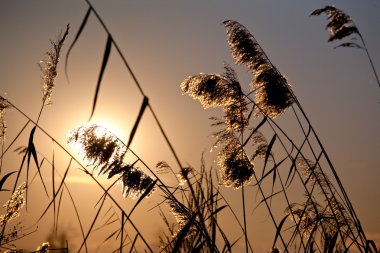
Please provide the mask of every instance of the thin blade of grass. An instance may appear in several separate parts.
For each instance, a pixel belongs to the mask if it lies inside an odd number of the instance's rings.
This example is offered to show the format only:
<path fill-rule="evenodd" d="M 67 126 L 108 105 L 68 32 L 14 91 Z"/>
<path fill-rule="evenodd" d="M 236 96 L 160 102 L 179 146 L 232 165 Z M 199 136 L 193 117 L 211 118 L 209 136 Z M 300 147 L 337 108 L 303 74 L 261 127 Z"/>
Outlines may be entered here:
<path fill-rule="evenodd" d="M 149 103 L 149 101 L 148 97 L 144 96 L 143 102 L 142 102 L 138 116 L 132 129 L 130 134 L 128 142 L 126 146 L 127 150 L 132 142 L 133 139 L 136 132 L 141 119 L 145 110 Z"/>
<path fill-rule="evenodd" d="M 58 204 L 57 210 L 56 223 L 55 231 L 58 231 L 58 223 L 60 211 L 60 207 L 61 207 L 62 200 L 64 189 L 65 188 L 62 188 L 59 199 Z"/>
<path fill-rule="evenodd" d="M 94 232 L 99 230 L 103 228 L 112 224 L 113 224 L 118 221 L 118 218 L 114 218 L 116 219 L 110 220 L 108 221 L 104 223 L 104 224 L 97 228 L 93 230 Z"/>
<path fill-rule="evenodd" d="M 132 243 L 131 248 L 129 252 L 130 253 L 132 253 L 132 251 L 134 247 L 136 242 L 139 235 L 140 234 L 136 234 L 136 235 Z"/>
<path fill-rule="evenodd" d="M 24 155 L 21 163 L 20 168 L 18 171 L 18 172 L 14 186 L 12 193 L 14 193 L 16 189 L 17 183 L 21 173 L 27 154 L 27 150 L 25 153 L 24 151 Z M 27 205 L 27 200 L 26 202 L 26 207 Z"/>
<path fill-rule="evenodd" d="M 195 220 L 195 218 L 196 217 L 192 216 L 183 227 L 180 231 L 176 237 L 175 244 L 172 250 L 172 253 L 175 253 L 179 252 L 181 245 L 184 240 L 184 239 L 188 234 L 189 231 Z"/>
<path fill-rule="evenodd" d="M 262 176 L 264 175 L 267 163 L 270 155 L 271 155 L 271 151 L 277 136 L 277 134 L 274 134 L 269 144 L 268 145 L 265 155 L 263 170 L 262 172 Z"/>
<path fill-rule="evenodd" d="M 146 189 L 143 194 L 139 197 L 138 201 L 137 201 L 128 215 L 128 219 L 129 218 L 134 210 L 143 199 L 152 191 L 158 180 L 159 179 L 157 179 L 153 181 Z"/>
<path fill-rule="evenodd" d="M 7 179 L 13 174 L 17 172 L 16 171 L 12 171 L 14 172 L 11 172 L 2 177 L 2 179 L 0 181 L 0 191 L 8 191 L 10 190 L 2 189 L 2 188 Z"/>
<path fill-rule="evenodd" d="M 223 248 L 222 252 L 232 252 L 231 245 L 227 237 L 223 231 L 221 229 L 220 231 L 222 236 L 224 240 L 225 244 Z M 224 251 L 227 250 L 229 251 Z"/>
<path fill-rule="evenodd" d="M 88 9 L 86 14 L 83 20 L 75 37 L 75 38 L 71 44 L 67 52 L 65 62 L 65 72 L 67 80 L 69 81 L 67 67 L 69 55 L 72 49 L 76 43 L 84 28 L 87 22 L 92 10 L 92 9 L 91 5 Z"/>
<path fill-rule="evenodd" d="M 45 209 L 43 213 L 42 213 L 40 217 L 37 221 L 36 224 L 41 220 L 48 210 L 53 203 L 55 203 L 55 199 L 57 195 L 58 191 L 59 192 L 63 186 L 65 182 L 66 177 L 70 168 L 71 163 L 73 159 L 71 157 L 69 164 L 67 168 L 60 184 L 56 192 L 56 194 L 54 194 L 53 198 Z"/>
<path fill-rule="evenodd" d="M 204 220 L 208 220 L 208 219 L 213 217 L 215 215 L 221 211 L 228 206 L 226 205 L 224 205 L 214 210 L 209 216 L 210 217 L 208 217 Z"/>
<path fill-rule="evenodd" d="M 267 120 L 267 117 L 264 116 L 262 121 L 254 128 L 256 129 L 253 129 L 249 136 L 243 144 L 242 147 L 246 147 L 245 146 L 249 141 L 251 138 L 258 130 Z"/>
<path fill-rule="evenodd" d="M 124 230 L 124 221 L 125 217 L 124 212 L 122 212 L 122 216 L 121 227 L 121 232 L 120 243 L 119 252 L 122 253 L 123 246 Z"/>
<path fill-rule="evenodd" d="M 294 159 L 296 158 L 292 159 L 292 163 L 289 170 L 287 178 L 285 182 L 285 185 L 287 185 L 291 183 L 293 179 L 296 172 L 296 159 Z M 292 175 L 293 172 L 293 177 Z M 290 182 L 289 180 L 290 178 Z"/>
<path fill-rule="evenodd" d="M 52 186 L 53 196 L 55 196 L 55 161 L 54 150 L 53 148 L 52 161 Z M 55 198 L 52 200 L 54 201 L 53 204 L 53 215 L 54 219 L 53 220 L 53 227 L 56 227 L 56 221 L 57 223 L 56 216 L 56 205 Z"/>
<path fill-rule="evenodd" d="M 97 211 L 96 215 L 95 216 L 87 233 L 79 249 L 78 250 L 79 253 L 83 247 L 86 243 L 89 236 L 90 235 L 93 228 L 99 215 L 102 208 L 105 202 L 106 196 L 103 199 L 103 200 Z"/>
<path fill-rule="evenodd" d="M 378 252 L 376 246 L 375 242 L 372 240 L 367 240 L 366 243 L 366 247 L 365 252 L 367 253 L 371 252 L 372 253 Z M 372 246 L 372 250 L 371 248 Z"/>
<path fill-rule="evenodd" d="M 267 196 L 260 201 L 255 207 L 252 211 L 252 213 L 262 204 L 266 202 L 268 200 L 269 200 L 275 196 L 283 192 L 285 190 L 280 190 Z"/>
<path fill-rule="evenodd" d="M 90 117 L 90 119 L 91 119 L 95 111 L 96 103 L 97 103 L 98 95 L 102 79 L 105 69 L 107 65 L 108 61 L 110 55 L 113 42 L 111 35 L 109 34 L 107 38 L 106 46 L 105 49 L 102 63 L 100 73 L 99 71 L 99 75 L 95 93 L 93 101 L 93 105 L 92 110 Z"/>
<path fill-rule="evenodd" d="M 2 152 L 2 154 L 0 158 L 1 160 L 3 157 L 12 146 L 16 141 L 25 129 L 27 126 L 31 121 L 29 119 L 27 122 L 19 132 L 16 136 L 11 142 L 10 145 L 6 148 L 4 152 Z"/>
<path fill-rule="evenodd" d="M 135 203 L 133 207 L 129 213 L 126 217 L 126 221 L 123 221 L 123 227 L 125 222 L 126 223 L 127 220 L 130 220 L 130 217 L 135 209 L 144 198 L 152 191 L 158 180 L 157 178 L 156 180 L 151 183 L 144 192 L 139 198 L 137 202 Z M 124 218 L 124 217 L 125 216 L 121 217 Z M 122 230 L 121 232 L 123 232 Z"/>
<path fill-rule="evenodd" d="M 276 233 L 273 244 L 272 248 L 275 248 L 278 237 L 281 233 L 281 231 L 282 227 L 289 215 L 288 213 L 287 215 L 285 215 L 277 227 L 276 232 Z"/>
<path fill-rule="evenodd" d="M 104 241 L 100 243 L 97 248 L 98 249 L 109 240 L 119 231 L 118 229 L 116 230 L 110 234 L 107 238 L 103 240 Z M 98 252 L 98 251 L 99 250 L 95 251 Z"/>
<path fill-rule="evenodd" d="M 79 213 L 74 200 L 69 189 L 66 184 L 65 182 L 64 184 L 66 189 L 69 195 L 71 201 L 73 205 L 76 215 L 77 218 L 79 223 L 83 239 L 85 238 L 82 222 L 80 218 Z M 87 243 L 84 244 L 86 245 L 84 245 L 86 253 L 88 252 Z"/>
<path fill-rule="evenodd" d="M 40 163 L 39 165 L 40 169 L 43 165 L 45 161 L 45 158 L 43 158 Z"/>
<path fill-rule="evenodd" d="M 268 176 L 272 173 L 275 172 L 275 171 L 283 162 L 287 160 L 287 156 L 286 158 L 282 159 L 280 162 L 275 164 L 272 169 L 271 169 L 263 176 L 257 181 L 258 182 L 253 185 L 257 185 L 259 184 Z"/>
<path fill-rule="evenodd" d="M 32 154 L 33 158 L 33 159 L 37 168 L 40 178 L 47 196 L 49 197 L 47 189 L 41 174 L 40 167 L 38 161 L 37 154 L 33 140 L 34 138 L 34 134 L 36 129 L 36 125 L 32 130 L 30 134 L 28 148 L 28 152 L 27 169 L 27 173 L 28 175 L 30 164 L 30 159 Z M 27 175 L 27 179 L 28 181 L 28 177 Z"/>
<path fill-rule="evenodd" d="M 337 230 L 333 236 L 330 242 L 328 250 L 328 253 L 332 253 L 334 252 L 334 248 L 336 244 L 339 233 L 339 230 Z"/>

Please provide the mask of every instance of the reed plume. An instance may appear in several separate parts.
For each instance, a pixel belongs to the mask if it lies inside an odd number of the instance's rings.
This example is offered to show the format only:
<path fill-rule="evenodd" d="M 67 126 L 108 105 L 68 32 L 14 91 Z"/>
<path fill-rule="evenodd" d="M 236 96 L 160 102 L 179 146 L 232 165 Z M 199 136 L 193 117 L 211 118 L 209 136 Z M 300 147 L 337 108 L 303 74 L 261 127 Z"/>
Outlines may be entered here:
<path fill-rule="evenodd" d="M 363 37 L 353 20 L 350 16 L 341 10 L 333 6 L 327 5 L 325 7 L 318 9 L 314 10 L 309 16 L 318 16 L 323 13 L 327 15 L 328 23 L 325 28 L 329 31 L 330 35 L 328 42 L 339 40 L 346 38 L 352 35 L 357 35 L 362 43 L 361 45 L 353 41 L 358 38 L 352 37 L 351 41 L 341 43 L 333 48 L 342 47 L 352 47 L 362 49 L 366 52 L 369 61 L 377 83 L 380 89 L 380 81 L 371 57 Z"/>
<path fill-rule="evenodd" d="M 336 7 L 328 5 L 322 8 L 314 10 L 310 15 L 313 16 L 318 16 L 323 13 L 327 15 L 328 23 L 325 28 L 330 32 L 330 36 L 328 40 L 329 42 L 342 39 L 354 34 L 360 35 L 359 31 L 353 21 L 351 17 Z M 345 43 L 338 45 L 345 47 L 354 47 L 363 48 L 359 44 L 352 42 Z"/>
<path fill-rule="evenodd" d="M 248 158 L 239 142 L 236 138 L 231 138 L 230 142 L 225 145 L 219 153 L 217 158 L 220 169 L 221 175 L 221 183 L 226 186 L 229 187 L 239 188 L 249 183 L 253 175 L 254 171 L 253 165 Z"/>
<path fill-rule="evenodd" d="M 98 169 L 98 175 L 106 174 L 109 179 L 116 175 L 119 175 L 119 181 L 122 186 L 123 197 L 129 196 L 132 198 L 136 198 L 146 191 L 153 183 L 155 180 L 133 164 L 126 164 L 123 160 L 126 153 L 127 152 L 126 145 L 113 134 L 107 130 L 95 124 L 85 125 L 72 130 L 68 135 L 68 143 L 79 145 L 79 150 L 80 152 L 93 168 Z M 147 196 L 151 195 L 154 189 L 153 188 Z"/>
<path fill-rule="evenodd" d="M 1 227 L 5 226 L 7 222 L 18 217 L 20 215 L 20 211 L 23 206 L 24 206 L 25 202 L 24 194 L 26 190 L 26 184 L 25 182 L 20 185 L 12 195 L 11 197 L 2 207 L 6 209 L 6 213 L 0 216 L 0 225 Z"/>
<path fill-rule="evenodd" d="M 57 75 L 57 67 L 59 62 L 60 52 L 64 42 L 68 34 L 69 28 L 68 24 L 66 30 L 63 35 L 59 35 L 56 41 L 51 41 L 52 48 L 47 52 L 44 59 L 40 61 L 39 66 L 41 70 L 42 74 L 43 94 L 43 105 L 51 104 L 51 100 L 52 92 L 55 86 L 55 79 Z"/>
<path fill-rule="evenodd" d="M 231 48 L 233 58 L 234 58 L 237 64 L 245 64 L 252 73 L 253 74 L 253 78 L 251 86 L 251 90 L 255 90 L 255 101 L 260 110 L 259 112 L 272 118 L 274 118 L 281 114 L 295 101 L 291 91 L 291 87 L 286 79 L 269 60 L 259 44 L 251 33 L 241 24 L 235 21 L 228 20 L 223 22 L 223 23 L 227 30 L 227 40 Z"/>
<path fill-rule="evenodd" d="M 0 97 L 0 145 L 4 143 L 5 140 L 6 126 L 4 118 L 5 112 L 6 114 L 6 109 L 10 107 L 10 106 L 7 100 L 1 96 Z"/>

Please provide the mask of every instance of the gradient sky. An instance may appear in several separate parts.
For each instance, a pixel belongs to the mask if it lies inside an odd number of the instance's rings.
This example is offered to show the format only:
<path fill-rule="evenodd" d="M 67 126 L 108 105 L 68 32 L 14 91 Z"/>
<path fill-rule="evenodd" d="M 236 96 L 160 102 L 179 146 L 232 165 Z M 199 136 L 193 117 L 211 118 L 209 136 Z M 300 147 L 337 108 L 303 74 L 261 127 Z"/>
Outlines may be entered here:
<path fill-rule="evenodd" d="M 214 153 L 208 154 L 212 143 L 209 117 L 220 114 L 219 110 L 203 110 L 198 102 L 181 95 L 179 84 L 189 75 L 200 73 L 222 73 L 224 62 L 233 64 L 222 21 L 232 19 L 240 22 L 252 32 L 271 60 L 292 85 L 293 89 L 321 139 L 346 189 L 364 228 L 370 238 L 380 242 L 380 167 L 380 91 L 364 51 L 348 48 L 332 49 L 337 44 L 327 43 L 326 16 L 308 17 L 312 11 L 327 4 L 336 6 L 352 16 L 365 40 L 376 68 L 380 73 L 380 4 L 379 0 L 311 1 L 250 0 L 242 1 L 176 1 L 172 0 L 154 1 L 100 1 L 90 1 L 102 17 L 135 73 L 184 164 L 198 165 L 202 152 L 206 152 L 206 159 L 211 167 Z M 57 85 L 52 97 L 53 105 L 45 110 L 40 123 L 49 133 L 64 144 L 67 131 L 87 121 L 90 114 L 95 87 L 106 40 L 106 34 L 93 15 L 71 53 L 68 64 L 69 84 L 64 74 L 64 56 L 87 10 L 85 1 L 2 0 L 0 4 L 0 93 L 33 118 L 37 117 L 42 102 L 40 72 L 37 65 L 49 47 L 49 39 L 53 39 L 70 23 L 71 31 L 63 50 Z M 114 49 L 104 76 L 94 120 L 111 126 L 118 136 L 126 140 L 143 99 Z M 159 161 L 165 160 L 176 166 L 150 114 L 144 117 L 132 147 L 152 166 Z M 25 120 L 14 112 L 7 112 L 8 141 L 20 130 Z M 248 85 L 250 76 L 243 67 L 236 67 L 242 85 Z M 86 188 L 88 183 L 78 177 L 76 187 Z"/>

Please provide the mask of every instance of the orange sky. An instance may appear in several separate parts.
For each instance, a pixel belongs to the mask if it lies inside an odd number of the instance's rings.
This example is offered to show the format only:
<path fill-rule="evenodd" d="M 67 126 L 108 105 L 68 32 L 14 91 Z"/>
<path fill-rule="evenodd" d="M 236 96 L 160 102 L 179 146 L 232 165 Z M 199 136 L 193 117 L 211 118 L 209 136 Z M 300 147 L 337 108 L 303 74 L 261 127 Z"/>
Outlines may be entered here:
<path fill-rule="evenodd" d="M 255 36 L 272 61 L 292 85 L 293 89 L 321 139 L 346 189 L 364 228 L 373 239 L 380 240 L 380 188 L 378 182 L 380 175 L 380 133 L 380 91 L 364 52 L 356 49 L 333 49 L 334 44 L 327 43 L 328 35 L 325 29 L 326 17 L 308 17 L 312 11 L 327 4 L 333 4 L 351 15 L 366 41 L 375 65 L 380 73 L 380 35 L 378 25 L 380 21 L 380 2 L 373 0 L 353 1 L 218 1 L 212 0 L 181 3 L 172 1 L 91 1 L 104 20 L 135 73 L 171 140 L 183 164 L 199 165 L 201 154 L 205 151 L 208 167 L 213 166 L 214 153 L 209 153 L 212 142 L 209 117 L 221 115 L 219 110 L 203 110 L 199 103 L 186 96 L 182 96 L 179 85 L 187 76 L 201 72 L 212 73 L 222 73 L 224 61 L 233 65 L 222 22 L 227 19 L 234 19 L 245 25 Z M 14 1 L 3 1 L 0 5 L 0 92 L 35 120 L 41 104 L 40 72 L 37 65 L 49 47 L 49 39 L 53 39 L 69 23 L 71 27 L 70 35 L 63 49 L 64 56 L 87 10 L 85 1 Z M 61 57 L 60 70 L 52 100 L 53 105 L 45 109 L 40 124 L 55 138 L 66 146 L 66 132 L 87 121 L 90 114 L 95 87 L 106 40 L 106 34 L 96 19 L 92 16 L 71 54 L 68 64 L 69 84 L 64 74 L 64 57 Z M 113 49 L 103 80 L 94 119 L 112 126 L 120 138 L 126 141 L 138 112 L 142 98 L 132 79 Z M 176 168 L 174 160 L 150 114 L 146 112 L 132 147 L 152 167 L 161 160 L 165 160 Z M 18 113 L 9 111 L 6 117 L 8 127 L 7 140 L 12 140 L 26 121 Z M 74 171 L 71 180 L 74 189 L 84 190 L 87 197 L 95 187 L 81 181 L 80 173 Z M 135 216 L 140 218 L 139 223 L 153 238 L 160 229 L 146 228 L 145 219 L 160 227 L 158 222 L 142 211 Z M 38 133 L 40 151 L 50 156 L 53 145 L 49 139 Z M 244 67 L 236 67 L 241 84 L 247 89 L 250 78 Z M 9 172 L 18 168 L 20 161 L 5 163 Z M 151 208 L 155 203 L 152 198 L 140 210 Z M 26 145 L 27 137 L 26 133 L 17 145 Z M 87 206 L 82 203 L 84 209 L 93 208 L 92 198 Z M 133 203 L 125 199 L 125 205 L 129 208 Z M 262 219 L 256 223 L 266 224 Z M 37 196 L 41 189 L 36 187 Z M 68 160 L 62 156 L 62 163 Z M 232 192 L 231 197 L 239 194 Z"/>

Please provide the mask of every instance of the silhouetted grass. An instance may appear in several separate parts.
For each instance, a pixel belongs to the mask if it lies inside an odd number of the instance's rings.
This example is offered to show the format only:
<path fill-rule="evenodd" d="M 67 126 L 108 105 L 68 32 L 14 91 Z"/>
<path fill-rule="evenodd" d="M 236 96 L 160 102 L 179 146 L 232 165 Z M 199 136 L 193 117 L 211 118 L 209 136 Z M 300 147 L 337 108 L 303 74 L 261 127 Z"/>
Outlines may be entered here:
<path fill-rule="evenodd" d="M 90 2 L 86 0 L 89 8 L 67 53 L 66 60 L 85 28 L 89 15 L 94 14 L 107 34 L 107 40 L 96 87 L 90 117 L 94 114 L 102 81 L 112 48 L 116 50 L 141 94 L 142 103 L 127 143 L 108 130 L 98 125 L 86 124 L 70 131 L 68 143 L 81 146 L 83 161 L 79 160 L 39 124 L 43 109 L 51 100 L 60 52 L 69 29 L 58 38 L 41 67 L 43 75 L 43 103 L 36 121 L 7 99 L 0 97 L 0 119 L 2 151 L 1 162 L 20 136 L 30 130 L 28 144 L 15 150 L 22 156 L 20 170 L 1 174 L 0 191 L 5 192 L 4 183 L 14 178 L 13 189 L 6 205 L 6 213 L 0 216 L 1 233 L 0 238 L 0 247 L 9 252 L 19 252 L 13 243 L 34 232 L 19 226 L 7 230 L 7 223 L 18 216 L 22 207 L 28 204 L 28 190 L 33 182 L 40 182 L 49 199 L 32 227 L 36 230 L 43 219 L 49 219 L 48 212 L 53 211 L 53 233 L 59 230 L 58 221 L 62 215 L 63 196 L 68 195 L 81 231 L 81 242 L 77 250 L 89 252 L 90 236 L 99 231 L 103 231 L 103 241 L 98 242 L 98 248 L 108 242 L 114 242 L 114 248 L 107 248 L 107 252 L 231 252 L 239 250 L 237 245 L 243 245 L 245 252 L 254 252 L 255 238 L 250 238 L 247 230 L 252 229 L 252 224 L 247 217 L 249 200 L 257 208 L 263 205 L 273 227 L 273 243 L 267 246 L 268 252 L 378 252 L 373 242 L 367 239 L 341 181 L 317 134 L 287 80 L 274 65 L 251 32 L 237 21 L 228 20 L 223 23 L 227 31 L 227 41 L 236 64 L 245 65 L 253 77 L 248 86 L 249 92 L 245 93 L 232 66 L 225 65 L 225 73 L 195 74 L 184 79 L 180 86 L 183 92 L 198 100 L 204 108 L 221 107 L 223 115 L 211 118 L 215 141 L 213 149 L 217 151 L 217 170 L 207 169 L 202 156 L 200 169 L 183 166 L 148 98 L 108 29 Z M 164 161 L 158 162 L 156 167 L 152 168 L 129 147 L 146 113 L 151 113 L 179 168 L 173 168 Z M 90 180 L 95 183 L 100 192 L 89 223 L 84 225 L 76 199 L 67 183 L 68 173 L 74 169 L 80 171 Z M 133 214 L 145 199 L 156 193 L 160 201 L 151 211 L 161 214 L 166 230 L 157 237 L 158 249 L 154 248 L 134 222 Z M 331 40 L 339 39 L 359 31 L 347 25 L 352 19 L 331 7 L 315 11 L 316 16 L 326 11 L 332 15 L 328 27 L 335 30 Z M 5 124 L 3 117 L 7 109 L 13 109 L 28 121 L 4 150 Z M 53 141 L 55 148 L 51 159 L 39 152 L 39 147 L 35 145 L 34 137 L 37 132 Z M 301 140 L 296 142 L 278 122 L 277 118 L 290 114 Z M 224 187 L 238 189 L 241 193 L 241 206 L 232 206 L 221 192 Z M 135 199 L 129 210 L 118 201 L 112 190 L 117 183 L 121 184 L 123 197 Z M 59 251 L 69 252 L 69 242 L 64 248 L 56 249 L 41 240 L 36 252 Z M 226 227 L 222 218 L 226 214 L 230 215 L 237 228 L 231 237 L 231 228 Z M 42 169 L 48 166 L 51 171 L 51 186 L 43 180 Z M 55 156 L 57 148 L 67 159 L 67 164 L 57 164 Z M 179 180 L 173 184 L 166 183 L 164 171 L 175 176 Z M 340 32 L 338 23 L 333 20 L 338 17 L 346 32 Z M 98 177 L 106 176 L 109 185 L 102 183 Z M 242 210 L 242 223 L 236 214 Z M 28 177 L 35 166 L 34 178 Z M 58 167 L 65 168 L 62 176 L 59 172 Z M 252 195 L 252 188 L 257 194 L 257 199 Z M 21 173 L 26 166 L 26 177 Z M 169 207 L 170 213 L 165 212 Z"/>

